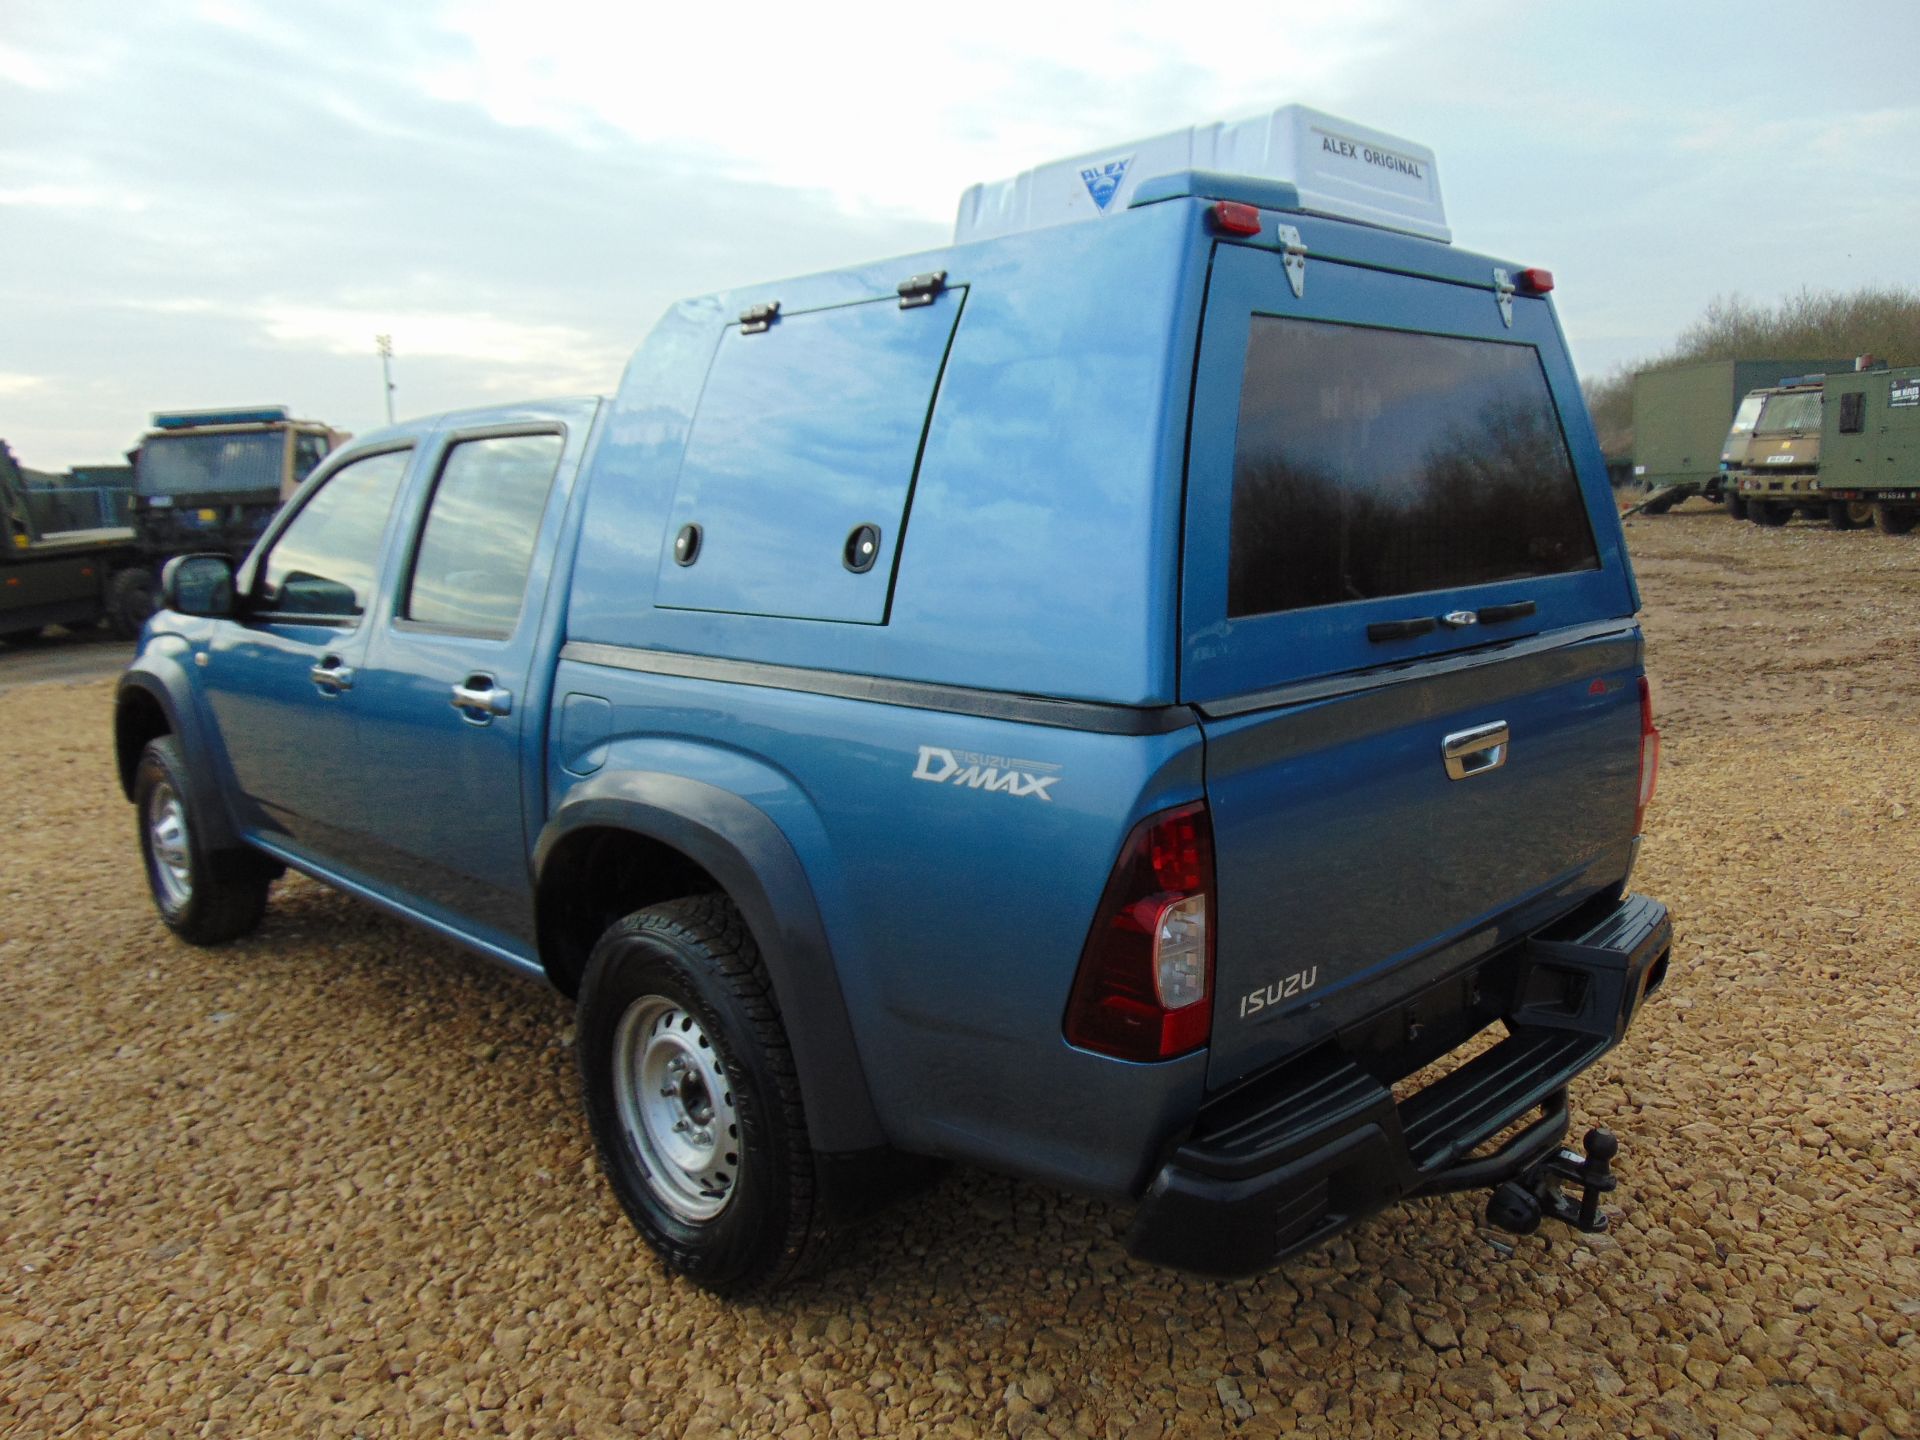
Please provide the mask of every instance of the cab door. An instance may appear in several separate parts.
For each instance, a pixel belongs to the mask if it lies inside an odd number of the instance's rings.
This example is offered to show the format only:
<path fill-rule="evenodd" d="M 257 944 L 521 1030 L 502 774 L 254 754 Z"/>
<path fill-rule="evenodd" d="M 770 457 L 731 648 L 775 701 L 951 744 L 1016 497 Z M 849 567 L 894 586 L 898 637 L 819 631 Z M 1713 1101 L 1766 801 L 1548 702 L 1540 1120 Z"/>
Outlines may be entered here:
<path fill-rule="evenodd" d="M 358 690 L 378 581 L 391 538 L 390 518 L 412 462 L 415 447 L 408 441 L 356 457 L 332 472 L 302 498 L 239 576 L 244 602 L 238 618 L 216 624 L 201 669 L 202 686 L 240 803 L 242 826 L 258 839 L 327 865 L 350 870 L 367 817 L 359 808 L 357 730 Z"/>
<path fill-rule="evenodd" d="M 518 407 L 509 423 L 444 432 L 426 459 L 431 481 L 420 486 L 391 588 L 356 685 L 363 758 L 355 776 L 364 809 L 378 816 L 361 862 L 372 880 L 402 901 L 510 949 L 531 940 L 531 889 L 527 816 L 538 813 L 541 748 L 550 660 L 544 671 L 536 664 L 543 638 L 558 627 L 562 606 L 547 607 L 558 534 L 598 401 L 585 400 Z"/>

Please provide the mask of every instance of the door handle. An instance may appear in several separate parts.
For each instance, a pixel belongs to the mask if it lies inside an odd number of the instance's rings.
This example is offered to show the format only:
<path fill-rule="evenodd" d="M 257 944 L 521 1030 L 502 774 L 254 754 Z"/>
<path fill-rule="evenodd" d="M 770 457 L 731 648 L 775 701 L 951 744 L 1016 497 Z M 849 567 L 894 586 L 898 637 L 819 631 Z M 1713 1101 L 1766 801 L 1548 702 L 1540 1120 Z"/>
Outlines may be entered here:
<path fill-rule="evenodd" d="M 355 673 L 353 668 L 341 662 L 339 657 L 329 655 L 309 670 L 310 680 L 322 691 L 335 694 L 352 688 Z"/>
<path fill-rule="evenodd" d="M 469 712 L 480 712 L 487 717 L 511 714 L 512 696 L 511 691 L 495 686 L 492 676 L 474 675 L 452 687 L 450 705 L 475 723 L 485 724 L 486 720 Z"/>
<path fill-rule="evenodd" d="M 1506 762 L 1510 740 L 1508 723 L 1495 721 L 1448 735 L 1443 740 L 1443 759 L 1449 779 L 1457 780 L 1466 779 L 1501 767 Z"/>

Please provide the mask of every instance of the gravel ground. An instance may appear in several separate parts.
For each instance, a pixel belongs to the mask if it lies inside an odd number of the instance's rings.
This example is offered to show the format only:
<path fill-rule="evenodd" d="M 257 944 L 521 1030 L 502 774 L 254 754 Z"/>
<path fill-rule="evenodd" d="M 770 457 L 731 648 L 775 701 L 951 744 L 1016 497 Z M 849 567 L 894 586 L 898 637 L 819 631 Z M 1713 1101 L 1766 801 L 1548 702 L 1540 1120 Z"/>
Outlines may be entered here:
<path fill-rule="evenodd" d="M 0 1432 L 27 1435 L 988 1435 L 1812 1435 L 1913 1436 L 1920 1427 L 1920 971 L 1920 730 L 1920 540 L 1741 525 L 1695 506 L 1629 524 L 1645 588 L 1667 761 L 1639 885 L 1673 904 L 1683 936 L 1670 984 L 1625 1043 L 1576 1089 L 1577 1124 L 1606 1123 L 1622 1137 L 1623 1209 L 1607 1237 L 1530 1237 L 1501 1255 L 1467 1196 L 1411 1204 L 1258 1281 L 1212 1284 L 1133 1264 L 1117 1244 L 1126 1211 L 967 1170 L 873 1223 L 831 1274 L 768 1305 L 730 1309 L 659 1271 L 596 1175 L 578 1106 L 566 1003 L 307 881 L 284 882 L 262 933 L 223 952 L 197 952 L 169 939 L 151 914 L 107 756 L 108 685 L 43 686 L 0 694 L 0 744 L 14 801 L 0 879 Z"/>

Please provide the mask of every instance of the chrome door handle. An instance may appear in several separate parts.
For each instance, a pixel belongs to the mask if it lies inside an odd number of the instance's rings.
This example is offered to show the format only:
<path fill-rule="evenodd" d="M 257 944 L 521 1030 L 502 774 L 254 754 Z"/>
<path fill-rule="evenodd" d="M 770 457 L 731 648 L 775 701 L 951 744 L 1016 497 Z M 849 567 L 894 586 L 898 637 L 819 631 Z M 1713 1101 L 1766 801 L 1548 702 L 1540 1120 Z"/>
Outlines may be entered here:
<path fill-rule="evenodd" d="M 463 712 L 479 711 L 489 716 L 504 716 L 511 713 L 512 693 L 493 684 L 490 676 L 472 676 L 465 682 L 452 686 L 450 703 L 452 707 Z"/>
<path fill-rule="evenodd" d="M 309 672 L 310 680 L 323 691 L 336 694 L 352 688 L 355 673 L 352 667 L 340 663 L 331 657 L 313 666 Z"/>
<path fill-rule="evenodd" d="M 1496 721 L 1447 735 L 1443 740 L 1443 758 L 1449 779 L 1457 780 L 1466 779 L 1501 767 L 1506 762 L 1510 740 L 1508 723 Z"/>

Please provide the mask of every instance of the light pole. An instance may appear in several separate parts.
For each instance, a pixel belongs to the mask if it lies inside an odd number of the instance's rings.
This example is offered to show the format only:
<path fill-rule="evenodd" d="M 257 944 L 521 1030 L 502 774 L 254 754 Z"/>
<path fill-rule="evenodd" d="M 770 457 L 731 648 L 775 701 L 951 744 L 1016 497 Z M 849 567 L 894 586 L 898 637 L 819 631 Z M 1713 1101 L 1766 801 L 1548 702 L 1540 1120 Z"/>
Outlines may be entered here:
<path fill-rule="evenodd" d="M 391 377 L 391 361 L 393 350 L 391 334 L 379 334 L 374 337 L 378 352 L 382 360 L 382 365 L 388 425 L 393 424 L 395 420 L 393 399 L 395 387 Z"/>

